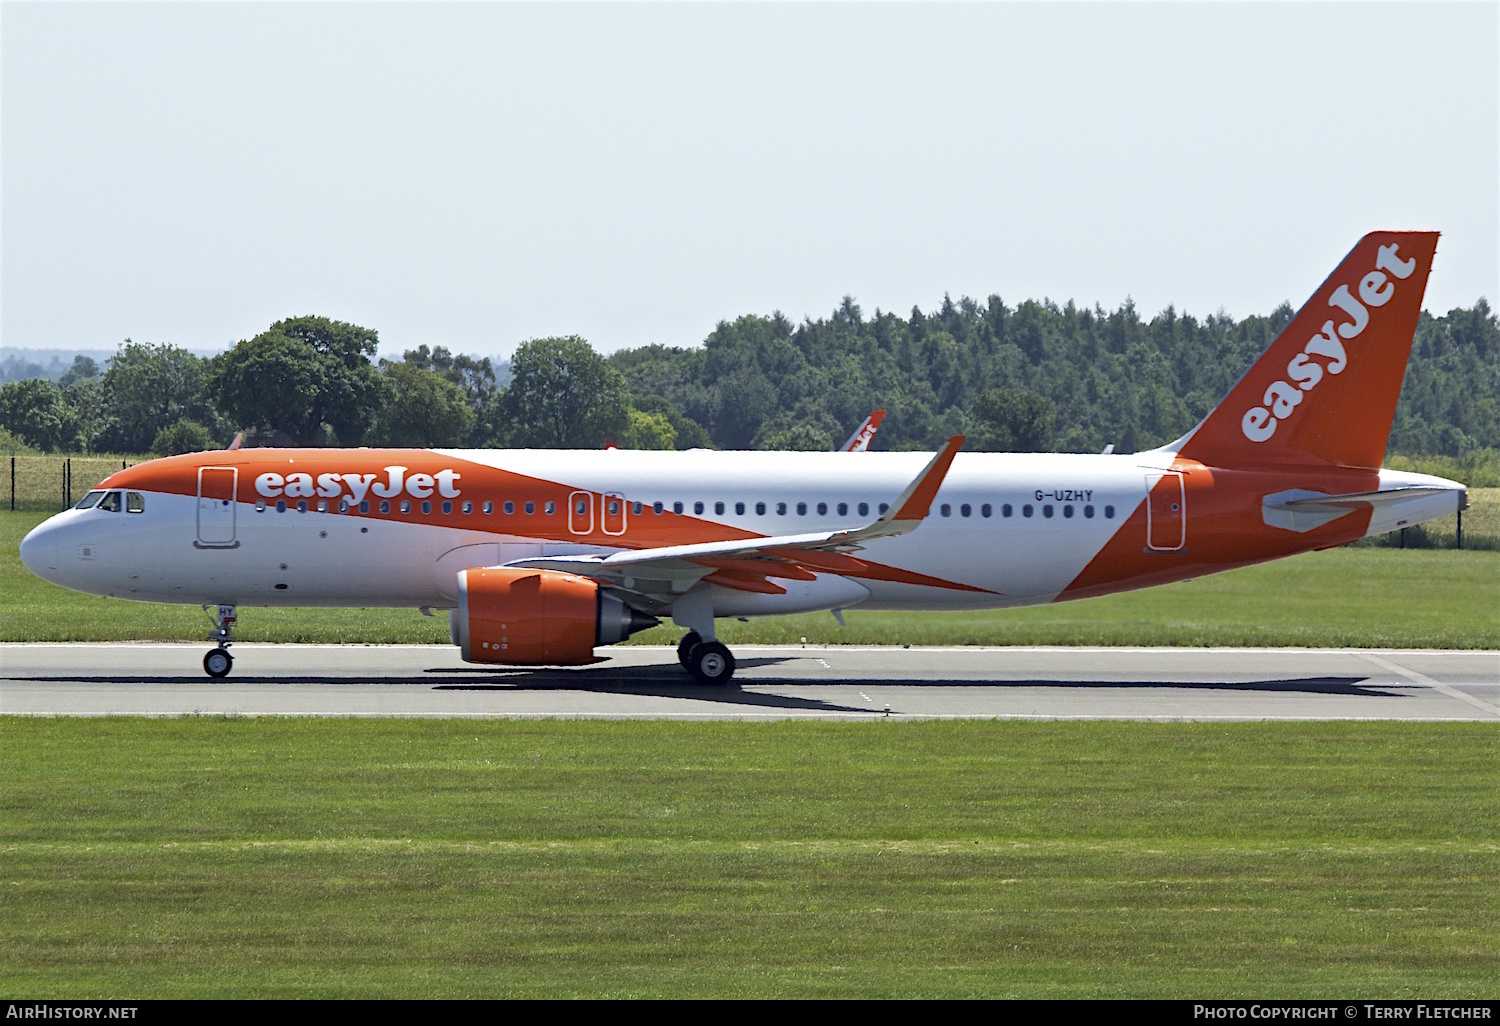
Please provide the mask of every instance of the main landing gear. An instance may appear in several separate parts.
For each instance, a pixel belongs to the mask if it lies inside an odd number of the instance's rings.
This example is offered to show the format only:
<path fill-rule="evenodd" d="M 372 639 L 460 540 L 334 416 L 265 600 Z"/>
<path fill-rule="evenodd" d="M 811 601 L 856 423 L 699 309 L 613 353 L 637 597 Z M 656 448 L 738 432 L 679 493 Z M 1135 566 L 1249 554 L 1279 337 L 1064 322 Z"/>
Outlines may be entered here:
<path fill-rule="evenodd" d="M 207 674 L 215 678 L 225 678 L 232 668 L 233 660 L 228 648 L 233 642 L 233 627 L 236 621 L 236 607 L 232 605 L 217 605 L 215 614 L 209 614 L 215 628 L 207 635 L 207 640 L 217 642 L 217 647 L 205 654 L 203 661 L 203 666 Z M 205 612 L 208 613 L 208 607 L 204 606 Z"/>
<path fill-rule="evenodd" d="M 683 667 L 699 682 L 706 685 L 721 685 L 730 681 L 735 669 L 735 660 L 728 648 L 717 641 L 703 642 L 697 631 L 689 631 L 678 645 L 678 658 Z"/>

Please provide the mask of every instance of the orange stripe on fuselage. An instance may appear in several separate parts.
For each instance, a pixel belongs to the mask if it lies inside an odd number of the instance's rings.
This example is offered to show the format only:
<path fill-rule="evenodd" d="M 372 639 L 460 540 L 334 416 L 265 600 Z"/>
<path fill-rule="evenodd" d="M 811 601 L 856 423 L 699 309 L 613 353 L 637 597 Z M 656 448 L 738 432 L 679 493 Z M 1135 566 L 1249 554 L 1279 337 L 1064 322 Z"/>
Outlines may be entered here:
<path fill-rule="evenodd" d="M 1057 601 L 1085 598 L 1178 581 L 1311 550 L 1347 544 L 1365 535 L 1372 511 L 1356 511 L 1302 534 L 1265 525 L 1261 505 L 1263 497 L 1297 487 L 1332 494 L 1377 490 L 1380 476 L 1376 470 L 1330 467 L 1289 471 L 1285 468 L 1225 470 L 1178 457 L 1171 468 L 1183 474 L 1187 538 L 1182 549 L 1174 551 L 1151 550 L 1147 543 L 1147 502 L 1142 502 L 1083 570 L 1057 597 Z M 1155 488 L 1175 488 L 1175 479 L 1165 478 Z"/>
<path fill-rule="evenodd" d="M 285 499 L 292 508 L 302 499 L 313 509 L 321 498 L 334 510 L 341 498 L 356 504 L 359 492 L 343 479 L 344 474 L 375 475 L 363 497 L 371 503 L 370 512 L 347 514 L 374 519 L 488 533 L 504 536 L 633 550 L 719 541 L 753 540 L 767 535 L 668 510 L 656 514 L 648 503 L 637 516 L 629 502 L 623 534 L 607 534 L 602 513 L 606 496 L 592 491 L 592 529 L 582 534 L 569 531 L 568 501 L 580 489 L 422 449 L 273 449 L 265 448 L 180 455 L 148 461 L 110 475 L 96 487 L 132 489 L 196 497 L 201 467 L 237 467 L 236 499 L 242 504 Z M 807 568 L 851 577 L 989 594 L 985 589 L 832 553 L 808 553 Z M 372 490 L 377 483 L 390 483 L 389 467 L 403 467 L 403 483 L 418 473 L 435 479 L 442 471 L 455 471 L 452 514 L 441 513 L 442 497 L 434 480 L 429 496 L 418 496 L 404 490 L 399 495 L 381 496 Z M 295 474 L 306 474 L 314 494 L 288 496 L 285 482 L 274 496 L 257 490 L 256 483 L 262 474 L 276 474 L 285 480 Z M 338 477 L 336 495 L 330 478 L 321 494 L 317 487 L 326 474 Z M 459 511 L 464 500 L 474 503 L 474 512 L 464 515 Z M 410 513 L 399 513 L 400 500 L 411 501 Z M 484 501 L 495 504 L 492 514 L 479 512 Z M 516 513 L 504 514 L 503 502 L 514 502 Z M 382 498 L 392 503 L 388 513 L 378 512 Z M 421 502 L 432 502 L 432 512 L 421 513 Z M 526 502 L 534 503 L 535 513 L 524 514 Z M 796 563 L 795 549 L 781 555 Z M 554 503 L 554 514 L 544 513 L 547 502 Z"/>
<path fill-rule="evenodd" d="M 203 466 L 237 467 L 239 472 L 236 494 L 240 503 L 285 499 L 291 507 L 304 498 L 312 509 L 321 498 L 335 509 L 340 498 L 356 503 L 359 490 L 343 479 L 343 474 L 376 475 L 362 498 L 371 503 L 369 518 L 552 541 L 630 549 L 757 538 L 757 533 L 665 510 L 658 515 L 646 504 L 639 516 L 626 509 L 623 535 L 605 532 L 604 495 L 592 491 L 592 529 L 578 534 L 569 530 L 568 501 L 580 489 L 424 450 L 335 450 L 252 449 L 170 457 L 143 463 L 111 475 L 99 488 L 129 488 L 193 496 L 197 494 L 198 469 Z M 417 489 L 430 492 L 423 497 L 406 490 L 390 496 L 375 494 L 374 486 L 391 482 L 389 467 L 403 467 L 403 483 L 417 473 L 434 478 L 446 469 L 458 472 L 453 484 L 454 513 L 443 515 L 436 483 Z M 255 487 L 262 474 L 305 474 L 312 484 L 314 495 L 288 495 L 285 483 L 267 495 Z M 338 477 L 336 493 L 331 478 L 321 494 L 316 487 L 326 474 Z M 474 512 L 465 515 L 458 512 L 464 500 L 474 502 Z M 413 503 L 410 513 L 398 512 L 402 499 Z M 495 503 L 492 514 L 479 512 L 484 501 Z M 392 503 L 389 513 L 378 512 L 382 498 Z M 504 514 L 503 502 L 514 502 L 516 513 Z M 421 513 L 421 502 L 432 502 L 431 513 Z M 525 514 L 525 503 L 531 502 L 536 512 Z M 553 514 L 543 512 L 550 501 Z"/>

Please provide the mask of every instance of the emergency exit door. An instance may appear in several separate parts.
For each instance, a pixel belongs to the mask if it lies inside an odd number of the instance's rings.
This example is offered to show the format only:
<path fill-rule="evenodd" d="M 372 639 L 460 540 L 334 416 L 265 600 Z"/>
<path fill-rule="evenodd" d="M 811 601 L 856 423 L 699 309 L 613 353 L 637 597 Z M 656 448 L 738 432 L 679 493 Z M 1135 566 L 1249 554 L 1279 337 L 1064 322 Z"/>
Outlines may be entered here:
<path fill-rule="evenodd" d="M 197 513 L 197 547 L 223 548 L 234 547 L 238 544 L 235 536 L 237 468 L 203 467 L 199 469 Z"/>

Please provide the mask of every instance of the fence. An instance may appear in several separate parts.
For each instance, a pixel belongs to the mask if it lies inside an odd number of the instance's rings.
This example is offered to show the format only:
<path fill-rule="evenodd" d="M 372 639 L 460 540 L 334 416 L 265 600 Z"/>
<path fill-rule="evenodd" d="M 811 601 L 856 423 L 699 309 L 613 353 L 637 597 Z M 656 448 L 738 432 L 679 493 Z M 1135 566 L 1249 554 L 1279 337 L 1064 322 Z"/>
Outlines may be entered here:
<path fill-rule="evenodd" d="M 9 456 L 8 504 L 4 508 L 21 511 L 56 512 L 69 507 L 92 487 L 110 474 L 140 460 L 116 456 Z"/>

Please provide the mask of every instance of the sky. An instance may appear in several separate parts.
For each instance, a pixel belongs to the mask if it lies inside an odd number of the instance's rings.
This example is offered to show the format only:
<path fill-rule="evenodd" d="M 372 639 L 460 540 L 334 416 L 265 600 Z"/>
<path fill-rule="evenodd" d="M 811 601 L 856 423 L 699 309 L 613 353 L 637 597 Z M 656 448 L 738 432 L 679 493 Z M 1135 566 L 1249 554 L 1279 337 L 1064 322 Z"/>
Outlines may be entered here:
<path fill-rule="evenodd" d="M 1303 301 L 1367 230 L 1412 228 L 1444 231 L 1425 303 L 1435 312 L 1500 297 L 1500 11 L 1496 3 L 584 4 L 0 4 L 0 346 L 109 348 L 125 338 L 213 351 L 254 335 L 282 316 L 320 314 L 377 329 L 385 356 L 422 343 L 502 358 L 526 338 L 577 333 L 603 351 L 649 344 L 697 346 L 719 321 L 750 313 L 825 317 L 848 293 L 867 311 L 937 307 L 946 295 L 1059 301 L 1240 317 Z"/>

